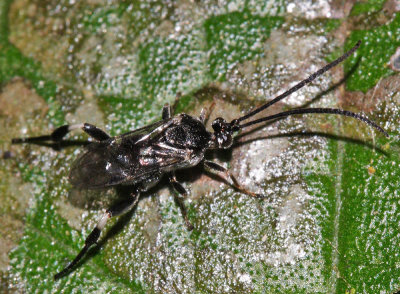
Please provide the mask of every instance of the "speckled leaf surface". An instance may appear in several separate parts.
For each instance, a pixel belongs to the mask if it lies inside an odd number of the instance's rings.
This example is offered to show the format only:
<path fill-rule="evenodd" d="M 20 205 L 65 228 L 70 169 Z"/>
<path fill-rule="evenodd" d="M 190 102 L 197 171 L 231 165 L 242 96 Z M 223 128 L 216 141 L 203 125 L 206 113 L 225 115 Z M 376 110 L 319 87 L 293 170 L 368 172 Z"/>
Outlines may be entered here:
<path fill-rule="evenodd" d="M 329 1 L 134 1 L 64 1 L 2 0 L 0 4 L 0 198 L 0 247 L 0 292 L 43 293 L 350 293 L 392 293 L 400 290 L 400 196 L 398 192 L 400 169 L 398 152 L 400 86 L 398 49 L 400 44 L 399 5 L 396 1 L 371 1 L 342 6 Z M 264 113 L 269 114 L 297 106 L 337 107 L 363 113 L 386 129 L 390 135 L 388 139 L 357 120 L 329 115 L 296 116 L 241 133 L 231 151 L 208 152 L 205 156 L 227 166 L 246 188 L 263 195 L 266 199 L 253 199 L 229 187 L 217 177 L 204 174 L 201 166 L 180 172 L 176 175 L 189 192 L 186 202 L 194 231 L 187 231 L 171 191 L 165 181 L 143 195 L 137 207 L 125 216 L 110 221 L 99 243 L 68 276 L 54 282 L 53 276 L 75 256 L 100 215 L 111 202 L 128 195 L 122 191 L 79 191 L 68 183 L 69 167 L 84 148 L 77 143 L 58 150 L 44 146 L 10 144 L 11 138 L 44 134 L 61 124 L 87 122 L 97 125 L 113 136 L 159 120 L 163 104 L 173 102 L 178 91 L 183 94 L 176 111 L 199 115 L 201 109 L 216 103 L 210 120 L 220 115 L 230 121 L 293 85 L 348 49 L 360 38 L 363 42 L 360 49 L 346 62 Z M 73 133 L 70 138 L 76 143 L 88 139 L 83 134 Z"/>

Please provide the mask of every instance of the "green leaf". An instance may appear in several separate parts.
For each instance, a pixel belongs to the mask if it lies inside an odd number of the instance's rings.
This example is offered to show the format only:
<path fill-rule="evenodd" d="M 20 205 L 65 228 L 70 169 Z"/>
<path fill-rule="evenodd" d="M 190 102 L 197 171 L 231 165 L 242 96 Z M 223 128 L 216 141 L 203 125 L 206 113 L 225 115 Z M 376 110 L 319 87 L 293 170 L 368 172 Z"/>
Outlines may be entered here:
<path fill-rule="evenodd" d="M 383 5 L 385 2 L 385 0 L 372 0 L 367 1 L 360 1 L 354 4 L 354 6 L 352 8 L 350 15 L 359 15 L 365 13 L 371 13 L 379 11 L 382 9 Z"/>
<path fill-rule="evenodd" d="M 153 293 L 392 293 L 400 289 L 399 178 L 399 75 L 387 67 L 399 44 L 398 38 L 399 15 L 382 9 L 382 1 L 375 5 L 354 6 L 352 13 L 320 2 L 303 1 L 286 4 L 282 1 L 238 1 L 221 4 L 204 2 L 98 2 L 50 1 L 44 7 L 42 1 L 14 0 L 0 3 L 0 157 L 1 243 L 6 254 L 0 261 L 0 292 L 15 291 L 30 293 L 57 292 Z M 332 115 L 310 115 L 291 117 L 240 134 L 233 149 L 207 153 L 206 157 L 227 166 L 246 189 L 265 195 L 265 199 L 254 199 L 231 188 L 218 177 L 206 177 L 201 166 L 177 172 L 177 177 L 190 193 L 185 201 L 194 230 L 189 233 L 166 180 L 144 194 L 135 210 L 108 223 L 97 248 L 93 248 L 72 273 L 55 282 L 52 277 L 75 257 L 103 211 L 117 198 L 128 197 L 124 191 L 80 191 L 68 183 L 69 168 L 85 148 L 74 145 L 57 151 L 45 146 L 9 144 L 13 137 L 44 135 L 60 124 L 88 122 L 97 125 L 112 135 L 117 135 L 159 120 L 163 104 L 173 102 L 180 91 L 183 95 L 176 110 L 198 116 L 203 108 L 213 107 L 209 124 L 217 115 L 232 120 L 270 99 L 320 68 L 333 56 L 337 57 L 359 40 L 363 41 L 361 47 L 344 65 L 347 89 L 325 91 L 341 79 L 340 70 L 333 70 L 264 113 L 265 115 L 295 107 L 337 107 L 363 113 L 391 133 L 389 140 L 358 120 Z M 86 140 L 87 136 L 74 133 L 69 138 L 73 140 Z M 344 28 L 354 28 L 348 35 Z"/>
<path fill-rule="evenodd" d="M 250 60 L 255 57 L 261 57 L 263 53 L 263 43 L 268 37 L 272 28 L 277 28 L 281 25 L 282 21 L 281 17 L 253 15 L 247 11 L 241 12 L 236 11 L 228 14 L 223 14 L 208 18 L 204 24 L 206 36 L 207 47 L 207 51 L 210 52 L 209 61 L 211 78 L 216 79 L 221 79 L 226 73 L 226 72 L 237 64 L 246 60 Z"/>
<path fill-rule="evenodd" d="M 362 40 L 362 46 L 350 60 L 345 63 L 345 70 L 348 71 L 354 67 L 357 63 L 357 68 L 353 74 L 348 77 L 347 84 L 348 89 L 352 91 L 360 90 L 364 92 L 373 87 L 380 79 L 388 76 L 394 73 L 389 66 L 391 56 L 395 54 L 396 50 L 400 45 L 400 14 L 398 14 L 387 24 L 363 30 L 353 30 L 347 41 L 347 48 L 349 48 L 359 40 Z"/>

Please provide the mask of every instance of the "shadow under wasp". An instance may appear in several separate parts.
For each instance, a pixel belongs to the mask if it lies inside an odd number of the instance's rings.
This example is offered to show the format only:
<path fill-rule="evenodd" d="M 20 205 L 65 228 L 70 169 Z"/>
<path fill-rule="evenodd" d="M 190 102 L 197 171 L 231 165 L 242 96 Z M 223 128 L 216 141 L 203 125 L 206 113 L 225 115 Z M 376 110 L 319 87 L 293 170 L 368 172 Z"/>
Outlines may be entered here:
<path fill-rule="evenodd" d="M 128 185 L 132 187 L 130 197 L 125 201 L 112 206 L 102 215 L 96 226 L 86 238 L 84 246 L 75 258 L 63 269 L 54 276 L 55 280 L 69 273 L 79 262 L 88 251 L 91 246 L 97 244 L 101 232 L 110 218 L 128 212 L 137 204 L 140 194 L 157 184 L 164 175 L 177 193 L 176 199 L 181 209 L 187 228 L 192 231 L 193 226 L 188 219 L 184 201 L 187 191 L 177 180 L 175 176 L 175 171 L 195 166 L 201 163 L 209 171 L 221 173 L 225 179 L 238 190 L 253 197 L 262 198 L 261 195 L 246 190 L 226 168 L 212 161 L 204 159 L 205 151 L 211 149 L 227 149 L 232 146 L 234 133 L 250 126 L 272 120 L 300 114 L 333 114 L 351 117 L 361 121 L 371 126 L 388 137 L 388 133 L 374 122 L 359 114 L 341 109 L 331 108 L 300 108 L 278 113 L 250 121 L 247 120 L 298 90 L 338 64 L 345 60 L 359 48 L 362 41 L 358 41 L 354 47 L 340 57 L 317 71 L 285 92 L 265 104 L 230 122 L 220 117 L 215 119 L 212 124 L 213 132 L 206 131 L 205 123 L 209 114 L 203 109 L 199 117 L 194 117 L 184 113 L 173 115 L 172 109 L 168 104 L 163 107 L 161 120 L 147 126 L 113 137 L 95 126 L 87 123 L 70 125 L 64 125 L 55 129 L 50 135 L 12 139 L 13 143 L 60 142 L 72 130 L 81 129 L 96 141 L 87 145 L 87 151 L 76 159 L 71 168 L 69 179 L 72 185 L 78 188 L 95 189 Z"/>

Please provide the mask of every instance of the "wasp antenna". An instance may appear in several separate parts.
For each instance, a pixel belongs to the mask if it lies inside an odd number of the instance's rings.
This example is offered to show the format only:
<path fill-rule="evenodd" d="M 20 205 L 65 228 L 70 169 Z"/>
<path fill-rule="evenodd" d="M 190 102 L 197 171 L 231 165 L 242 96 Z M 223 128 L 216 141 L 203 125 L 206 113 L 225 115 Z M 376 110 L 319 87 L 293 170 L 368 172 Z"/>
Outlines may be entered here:
<path fill-rule="evenodd" d="M 240 129 L 259 123 L 271 120 L 285 117 L 298 114 L 308 114 L 312 113 L 325 114 L 333 114 L 346 116 L 351 117 L 357 119 L 366 123 L 377 130 L 382 133 L 387 137 L 389 137 L 388 133 L 374 122 L 365 117 L 353 112 L 339 109 L 325 108 L 306 108 L 304 109 L 296 109 L 283 112 L 272 115 L 252 121 L 238 126 Z"/>
<path fill-rule="evenodd" d="M 267 103 L 259 107 L 245 115 L 235 120 L 235 123 L 242 121 L 266 109 L 272 105 L 283 99 L 302 88 L 307 84 L 313 81 L 314 79 L 323 74 L 346 59 L 358 49 L 361 43 L 360 39 L 351 49 L 335 60 L 312 74 L 307 78 L 303 80 L 288 90 Z"/>

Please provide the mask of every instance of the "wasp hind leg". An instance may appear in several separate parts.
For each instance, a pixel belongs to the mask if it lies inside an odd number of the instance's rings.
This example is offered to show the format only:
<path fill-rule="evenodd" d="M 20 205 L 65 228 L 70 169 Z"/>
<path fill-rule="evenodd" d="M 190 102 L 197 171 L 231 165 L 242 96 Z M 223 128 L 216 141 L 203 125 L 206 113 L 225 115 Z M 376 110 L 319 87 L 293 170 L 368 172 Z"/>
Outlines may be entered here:
<path fill-rule="evenodd" d="M 57 128 L 49 135 L 37 136 L 38 137 L 16 138 L 12 139 L 12 144 L 25 143 L 30 143 L 47 141 L 58 142 L 62 141 L 65 136 L 70 132 L 76 129 L 80 129 L 96 140 L 101 141 L 111 138 L 108 134 L 99 128 L 91 124 L 87 123 L 82 124 L 64 125 Z"/>
<path fill-rule="evenodd" d="M 140 195 L 139 190 L 135 191 L 128 200 L 117 204 L 108 209 L 100 219 L 96 226 L 88 236 L 85 241 L 84 246 L 72 262 L 71 262 L 61 271 L 54 275 L 54 279 L 56 280 L 64 276 L 70 272 L 82 259 L 88 251 L 92 245 L 96 245 L 100 235 L 101 231 L 105 226 L 108 220 L 112 217 L 124 214 L 131 210 L 137 203 Z"/>
<path fill-rule="evenodd" d="M 177 193 L 178 194 L 174 194 L 175 201 L 176 201 L 181 210 L 185 223 L 186 226 L 189 231 L 193 230 L 194 227 L 192 223 L 189 221 L 187 213 L 187 209 L 184 203 L 184 199 L 187 195 L 187 192 L 185 188 L 177 181 L 174 173 L 170 173 L 172 174 L 169 177 L 169 181 L 172 186 Z"/>

